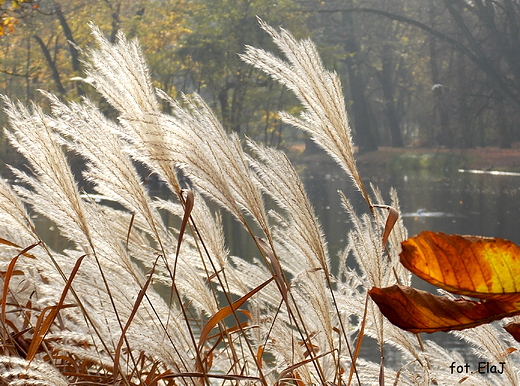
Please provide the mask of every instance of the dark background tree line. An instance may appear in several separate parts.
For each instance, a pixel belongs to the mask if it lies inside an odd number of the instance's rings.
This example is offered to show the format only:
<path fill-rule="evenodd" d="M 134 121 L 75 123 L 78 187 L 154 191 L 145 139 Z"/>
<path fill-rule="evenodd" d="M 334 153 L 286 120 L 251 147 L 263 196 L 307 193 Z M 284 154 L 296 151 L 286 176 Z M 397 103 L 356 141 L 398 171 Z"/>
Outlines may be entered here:
<path fill-rule="evenodd" d="M 515 0 L 159 0 L 26 0 L 4 2 L 1 8 L 0 23 L 4 27 L 0 41 L 0 93 L 26 101 L 43 99 L 37 89 L 49 90 L 70 101 L 85 96 L 96 99 L 90 87 L 78 80 L 82 75 L 81 51 L 91 43 L 89 22 L 96 24 L 113 42 L 119 29 L 130 38 L 138 37 L 143 48 L 156 86 L 177 97 L 184 93 L 198 92 L 212 105 L 226 128 L 278 147 L 296 147 L 304 142 L 301 134 L 279 122 L 277 112 L 282 109 L 297 113 L 299 108 L 288 92 L 257 71 L 242 63 L 238 57 L 245 44 L 271 49 L 269 40 L 257 25 L 256 14 L 275 27 L 282 26 L 300 38 L 309 37 L 316 43 L 328 67 L 338 72 L 342 78 L 352 127 L 360 151 L 376 150 L 380 146 L 418 146 L 470 148 L 480 146 L 510 147 L 520 139 L 518 124 L 520 120 L 520 2 Z M 5 126 L 5 116 L 1 115 L 0 123 Z M 2 141 L 0 150 L 4 153 L 6 148 Z"/>

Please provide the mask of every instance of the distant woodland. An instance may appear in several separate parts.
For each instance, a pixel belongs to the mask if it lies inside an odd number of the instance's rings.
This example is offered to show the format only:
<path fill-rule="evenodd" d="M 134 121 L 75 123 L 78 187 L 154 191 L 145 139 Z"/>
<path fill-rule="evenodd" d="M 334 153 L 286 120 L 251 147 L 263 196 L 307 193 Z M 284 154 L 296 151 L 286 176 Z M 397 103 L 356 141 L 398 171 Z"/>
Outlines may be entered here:
<path fill-rule="evenodd" d="M 327 68 L 334 70 L 341 76 L 355 142 L 361 152 L 375 150 L 380 146 L 416 146 L 469 148 L 487 146 L 512 147 L 520 138 L 520 0 L 173 0 L 25 0 L 3 2 L 0 11 L 0 92 L 25 103 L 31 101 L 42 102 L 45 98 L 38 90 L 50 91 L 68 102 L 87 97 L 101 106 L 105 104 L 84 79 L 83 51 L 92 45 L 91 26 L 95 25 L 112 41 L 116 41 L 118 32 L 139 40 L 156 87 L 180 100 L 182 94 L 199 93 L 212 106 L 227 129 L 279 148 L 290 147 L 306 141 L 302 134 L 282 124 L 277 117 L 280 110 L 298 113 L 299 107 L 291 94 L 266 76 L 240 60 L 245 44 L 273 50 L 270 40 L 258 25 L 257 16 L 276 27 L 283 27 L 299 38 L 309 37 L 316 43 Z M 0 153 L 6 150 L 5 138 L 1 138 Z M 0 114 L 0 125 L 6 125 L 5 115 Z M 107 105 L 106 116 L 114 115 Z"/>

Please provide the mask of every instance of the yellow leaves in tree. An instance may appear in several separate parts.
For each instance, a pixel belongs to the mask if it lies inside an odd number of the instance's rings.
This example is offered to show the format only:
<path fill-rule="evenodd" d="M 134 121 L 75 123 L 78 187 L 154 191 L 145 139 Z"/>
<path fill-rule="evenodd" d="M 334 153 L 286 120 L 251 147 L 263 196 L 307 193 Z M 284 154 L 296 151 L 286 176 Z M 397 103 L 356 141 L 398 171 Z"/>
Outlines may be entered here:
<path fill-rule="evenodd" d="M 455 299 L 435 295 L 409 287 L 397 285 L 385 288 L 373 288 L 369 293 L 382 312 L 392 323 L 401 328 L 415 333 L 457 330 L 473 327 L 506 317 L 520 314 L 520 247 L 507 240 L 495 238 L 484 238 L 472 236 L 448 235 L 441 233 L 424 232 L 403 242 L 400 257 L 401 263 L 413 273 L 432 284 L 452 293 L 480 299 L 476 301 L 463 298 Z M 519 335 L 514 325 L 506 329 L 517 339 Z"/>
<path fill-rule="evenodd" d="M 14 31 L 14 27 L 18 21 L 19 20 L 15 18 L 10 16 L 2 16 L 4 17 L 0 17 L 0 36 L 2 36 L 7 32 L 12 32 Z"/>
<path fill-rule="evenodd" d="M 22 0 L 2 1 L 0 0 L 0 37 L 4 35 L 7 32 L 14 32 L 15 25 L 19 22 L 18 16 L 12 16 L 17 15 L 21 12 L 22 8 L 29 7 L 33 9 L 37 9 L 39 5 L 35 0 Z"/>

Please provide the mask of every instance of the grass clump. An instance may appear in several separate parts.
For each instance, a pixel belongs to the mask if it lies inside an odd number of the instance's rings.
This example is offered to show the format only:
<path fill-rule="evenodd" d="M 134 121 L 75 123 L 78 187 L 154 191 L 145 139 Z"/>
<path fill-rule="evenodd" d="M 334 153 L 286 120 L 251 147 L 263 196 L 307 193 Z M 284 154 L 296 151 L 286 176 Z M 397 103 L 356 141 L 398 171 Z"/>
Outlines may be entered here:
<path fill-rule="evenodd" d="M 399 207 L 395 191 L 390 206 L 385 205 L 377 188 L 366 189 L 357 171 L 341 87 L 337 75 L 325 70 L 311 41 L 296 41 L 286 30 L 277 31 L 260 22 L 287 60 L 248 46 L 241 58 L 274 77 L 295 93 L 305 110 L 298 118 L 282 112 L 282 120 L 306 131 L 342 168 L 367 202 L 367 213 L 356 214 L 346 197 L 341 197 L 354 225 L 348 231 L 348 242 L 340 256 L 340 271 L 332 273 L 326 239 L 298 176 L 285 154 L 245 139 L 227 134 L 203 100 L 197 94 L 178 101 L 153 88 L 138 43 L 120 35 L 117 44 L 111 44 L 94 28 L 99 47 L 88 54 L 87 79 L 118 112 L 118 121 L 108 120 L 91 100 L 67 104 L 47 93 L 53 111 L 47 115 L 37 106 L 27 107 L 5 98 L 10 127 L 6 132 L 12 145 L 26 158 L 30 173 L 15 169 L 16 182 L 0 181 L 0 263 L 3 276 L 0 375 L 4 385 L 362 385 L 393 384 L 406 385 L 455 384 L 463 377 L 449 372 L 450 364 L 464 358 L 429 341 L 424 342 L 388 323 L 367 296 L 368 288 L 410 283 L 410 275 L 398 264 L 399 243 L 408 237 L 398 217 Z M 472 384 L 518 385 L 517 370 L 510 356 L 498 357 L 504 341 L 488 326 L 463 333 L 488 361 L 507 361 L 506 372 L 500 375 L 469 374 Z M 209 210 L 205 200 L 213 201 L 239 221 L 258 247 L 258 256 L 252 261 L 229 255 L 219 213 Z M 88 161 L 83 177 L 94 186 L 95 192 L 119 203 L 124 211 L 98 203 L 79 191 L 64 152 L 73 151 Z M 42 243 L 28 212 L 48 217 L 75 247 L 58 254 Z M 164 200 L 151 196 L 134 165 L 141 163 L 165 183 L 176 199 Z M 382 360 L 376 363 L 357 357 L 365 335 L 377 340 Z M 401 351 L 402 360 L 395 369 L 385 366 L 384 349 L 390 345 Z M 179 229 L 167 228 L 160 215 L 166 212 L 179 218 Z M 171 103 L 171 114 L 161 112 L 158 97 Z M 171 289 L 167 297 L 156 294 L 154 284 Z M 190 182 L 190 189 L 184 188 L 178 177 L 180 171 Z M 356 260 L 358 269 L 347 269 L 346 259 Z M 277 205 L 266 210 L 265 200 Z"/>

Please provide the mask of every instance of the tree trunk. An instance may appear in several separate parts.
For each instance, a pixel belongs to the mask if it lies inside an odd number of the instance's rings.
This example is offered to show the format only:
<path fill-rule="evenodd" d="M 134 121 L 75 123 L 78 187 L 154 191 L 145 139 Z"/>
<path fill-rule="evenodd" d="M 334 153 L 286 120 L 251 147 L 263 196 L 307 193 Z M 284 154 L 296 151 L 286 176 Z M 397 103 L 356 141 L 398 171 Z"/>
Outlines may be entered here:
<path fill-rule="evenodd" d="M 445 99 L 445 87 L 440 78 L 440 72 L 438 62 L 438 54 L 436 42 L 436 38 L 433 36 L 428 36 L 428 42 L 430 54 L 429 59 L 434 107 L 434 114 L 438 114 L 440 130 L 437 134 L 434 132 L 430 139 L 431 142 L 436 142 L 439 146 L 453 147 L 453 135 L 451 131 L 448 106 Z M 436 19 L 435 8 L 432 0 L 430 0 L 429 14 L 430 22 L 433 24 Z"/>
<path fill-rule="evenodd" d="M 54 11 L 57 16 L 67 41 L 71 58 L 72 67 L 74 71 L 78 76 L 82 74 L 81 67 L 78 50 L 75 42 L 73 36 L 72 32 L 64 15 L 59 4 L 55 2 L 54 7 Z M 85 95 L 80 83 L 76 82 L 75 84 L 78 95 L 83 96 Z"/>
<path fill-rule="evenodd" d="M 466 66 L 465 57 L 461 52 L 456 52 L 455 55 L 456 61 L 457 83 L 457 91 L 458 115 L 459 129 L 462 135 L 462 147 L 466 148 L 470 148 L 474 147 L 475 141 L 475 134 L 472 128 L 472 120 L 469 113 L 468 96 L 467 92 L 468 88 L 466 76 Z"/>
<path fill-rule="evenodd" d="M 496 100 L 496 108 L 494 109 L 496 114 L 496 120 L 498 127 L 497 126 L 498 138 L 498 143 L 500 148 L 511 148 L 511 139 L 509 127 L 509 123 L 507 119 L 506 110 L 504 104 L 504 98 L 500 97 Z"/>
<path fill-rule="evenodd" d="M 222 125 L 226 131 L 229 131 L 231 127 L 231 121 L 230 110 L 228 100 L 228 92 L 231 87 L 229 83 L 221 88 L 218 93 L 218 100 L 220 105 Z"/>
<path fill-rule="evenodd" d="M 359 58 L 359 47 L 355 35 L 354 23 L 352 13 L 348 12 L 342 12 L 342 18 L 345 28 L 346 35 L 344 48 L 345 46 L 346 55 L 345 60 L 350 87 L 350 92 L 352 100 L 352 112 L 354 123 L 354 130 L 356 141 L 359 147 L 359 152 L 365 152 L 377 150 L 377 142 L 371 126 L 368 101 L 365 95 L 365 91 L 366 87 L 362 75 L 360 66 L 361 62 Z M 351 5 L 351 1 L 347 1 Z"/>
<path fill-rule="evenodd" d="M 51 55 L 47 47 L 41 38 L 37 35 L 33 35 L 33 38 L 37 41 L 48 64 L 51 71 L 51 76 L 57 88 L 57 92 L 62 95 L 66 95 L 66 91 L 62 85 L 59 73 L 55 63 L 52 59 Z"/>
<path fill-rule="evenodd" d="M 391 54 L 389 48 L 385 47 L 383 52 L 381 78 L 381 81 L 385 103 L 385 110 L 390 130 L 392 147 L 403 147 L 404 145 L 400 128 L 400 124 L 394 98 L 394 86 L 392 76 L 393 72 L 393 68 Z"/>

